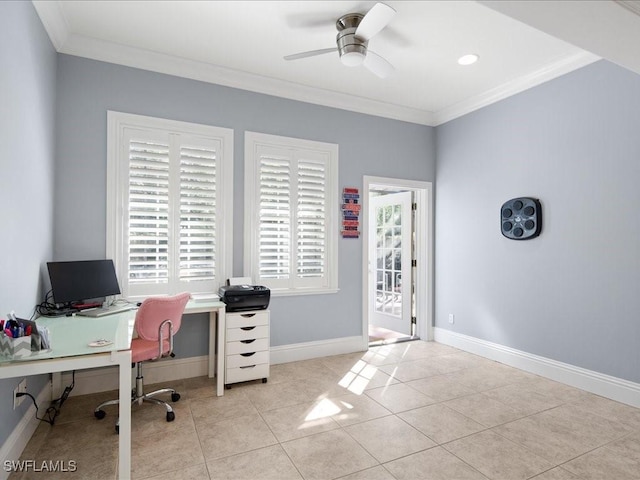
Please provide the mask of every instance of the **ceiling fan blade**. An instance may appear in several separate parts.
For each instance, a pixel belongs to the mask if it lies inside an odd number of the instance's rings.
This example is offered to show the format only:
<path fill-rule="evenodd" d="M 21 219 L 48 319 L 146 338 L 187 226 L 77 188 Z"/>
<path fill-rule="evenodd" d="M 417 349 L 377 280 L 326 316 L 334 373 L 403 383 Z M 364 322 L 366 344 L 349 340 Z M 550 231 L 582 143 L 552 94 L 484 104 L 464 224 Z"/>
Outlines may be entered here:
<path fill-rule="evenodd" d="M 334 48 L 329 48 L 317 50 L 310 51 L 289 55 L 284 57 L 285 60 L 295 60 L 315 56 L 337 51 L 337 47 L 332 47 Z"/>
<path fill-rule="evenodd" d="M 363 62 L 363 66 L 376 75 L 381 78 L 385 78 L 392 74 L 395 70 L 392 64 L 385 59 L 379 55 L 369 50 Z"/>
<path fill-rule="evenodd" d="M 370 39 L 383 29 L 392 19 L 396 13 L 394 9 L 383 3 L 376 3 L 363 18 L 356 30 L 355 35 L 360 38 L 366 41 Z"/>

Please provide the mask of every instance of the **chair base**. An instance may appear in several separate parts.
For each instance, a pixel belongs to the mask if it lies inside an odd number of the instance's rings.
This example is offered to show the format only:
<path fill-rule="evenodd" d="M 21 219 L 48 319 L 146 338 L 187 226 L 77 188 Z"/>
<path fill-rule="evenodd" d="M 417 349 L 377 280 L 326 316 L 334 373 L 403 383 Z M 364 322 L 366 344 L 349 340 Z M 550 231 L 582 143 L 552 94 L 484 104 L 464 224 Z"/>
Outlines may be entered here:
<path fill-rule="evenodd" d="M 143 378 L 140 374 L 140 364 L 138 364 L 138 375 L 136 378 L 136 388 L 132 390 L 131 401 L 132 406 L 135 404 L 141 405 L 144 401 L 158 405 L 164 406 L 166 411 L 166 421 L 171 422 L 176 418 L 172 406 L 167 402 L 153 397 L 164 394 L 171 394 L 171 402 L 177 402 L 180 398 L 180 394 L 173 389 L 169 388 L 159 389 L 147 394 L 144 393 Z M 119 399 L 104 402 L 97 406 L 94 411 L 94 416 L 100 420 L 106 416 L 106 412 L 102 409 L 107 406 L 119 404 Z M 119 418 L 115 426 L 116 433 L 119 433 Z"/>

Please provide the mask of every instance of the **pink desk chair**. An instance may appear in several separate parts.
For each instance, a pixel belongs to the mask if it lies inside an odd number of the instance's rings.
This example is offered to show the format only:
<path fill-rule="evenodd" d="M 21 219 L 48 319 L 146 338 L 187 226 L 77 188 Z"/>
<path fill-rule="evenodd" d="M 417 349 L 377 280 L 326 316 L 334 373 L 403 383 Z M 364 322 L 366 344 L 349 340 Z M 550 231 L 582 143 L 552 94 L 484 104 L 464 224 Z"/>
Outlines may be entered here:
<path fill-rule="evenodd" d="M 181 395 L 171 388 L 165 388 L 146 394 L 144 390 L 142 371 L 142 362 L 155 360 L 169 356 L 174 357 L 173 348 L 173 336 L 178 332 L 185 307 L 190 298 L 190 293 L 182 293 L 171 297 L 154 297 L 144 300 L 137 311 L 135 321 L 135 328 L 139 337 L 132 340 L 131 348 L 132 354 L 132 363 L 137 366 L 136 386 L 132 393 L 132 405 L 136 403 L 140 405 L 145 401 L 165 406 L 166 412 L 166 419 L 169 423 L 176 418 L 172 408 L 167 402 L 154 398 L 155 396 L 166 393 L 171 393 L 171 402 L 177 402 Z M 119 400 L 111 400 L 101 403 L 94 411 L 94 416 L 99 419 L 103 419 L 106 413 L 102 408 L 108 405 L 117 405 Z M 120 428 L 116 423 L 116 433 Z"/>

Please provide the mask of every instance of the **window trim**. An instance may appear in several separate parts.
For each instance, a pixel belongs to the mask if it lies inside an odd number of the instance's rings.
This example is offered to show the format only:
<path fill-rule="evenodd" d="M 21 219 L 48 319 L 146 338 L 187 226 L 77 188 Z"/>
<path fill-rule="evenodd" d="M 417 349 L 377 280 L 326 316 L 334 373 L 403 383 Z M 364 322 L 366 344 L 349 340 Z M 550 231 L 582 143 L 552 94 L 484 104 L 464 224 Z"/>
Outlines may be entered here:
<path fill-rule="evenodd" d="M 187 135 L 198 135 L 218 139 L 221 143 L 220 162 L 218 168 L 216 187 L 219 193 L 218 213 L 220 217 L 216 238 L 219 252 L 216 275 L 220 285 L 231 275 L 233 263 L 233 130 L 225 128 L 107 110 L 107 117 L 106 231 L 106 258 L 113 258 L 123 297 L 132 300 L 139 299 L 129 295 L 128 282 L 121 281 L 127 276 L 123 259 L 124 238 L 123 219 L 127 189 L 122 187 L 122 176 L 126 166 L 118 160 L 127 155 L 122 149 L 129 148 L 123 143 L 124 129 L 131 128 L 158 130 Z"/>
<path fill-rule="evenodd" d="M 244 269 L 245 275 L 251 277 L 255 283 L 259 281 L 258 266 L 259 252 L 258 205 L 259 199 L 258 184 L 258 159 L 256 152 L 258 145 L 263 145 L 277 148 L 307 150 L 315 150 L 327 155 L 329 159 L 327 171 L 328 186 L 326 212 L 327 242 L 326 248 L 327 254 L 327 273 L 324 287 L 271 288 L 271 296 L 288 296 L 318 294 L 330 294 L 338 292 L 338 237 L 339 233 L 338 162 L 338 145 L 334 144 L 309 140 L 245 131 L 245 146 L 244 223 Z"/>

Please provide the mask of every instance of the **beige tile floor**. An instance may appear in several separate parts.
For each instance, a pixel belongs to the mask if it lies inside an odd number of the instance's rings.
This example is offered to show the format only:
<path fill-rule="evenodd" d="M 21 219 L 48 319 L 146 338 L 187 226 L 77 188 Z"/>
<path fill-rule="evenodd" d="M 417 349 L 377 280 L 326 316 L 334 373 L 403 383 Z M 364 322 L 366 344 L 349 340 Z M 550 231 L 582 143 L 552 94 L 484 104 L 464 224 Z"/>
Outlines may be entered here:
<path fill-rule="evenodd" d="M 439 344 L 417 341 L 371 348 L 368 352 L 329 357 L 273 366 L 268 383 L 252 382 L 235 385 L 220 398 L 215 395 L 215 382 L 205 377 L 173 382 L 183 396 L 175 405 L 176 421 L 167 424 L 162 408 L 151 405 L 133 408 L 132 479 L 361 479 L 372 480 L 399 479 L 586 479 L 611 480 L 640 479 L 640 410 Z M 96 404 L 116 393 L 70 397 L 54 427 L 42 423 L 25 449 L 22 458 L 36 460 L 75 460 L 79 471 L 74 474 L 12 474 L 10 479 L 39 478 L 114 479 L 117 465 L 117 437 L 114 433 L 115 408 L 100 422 L 91 414 Z"/>

